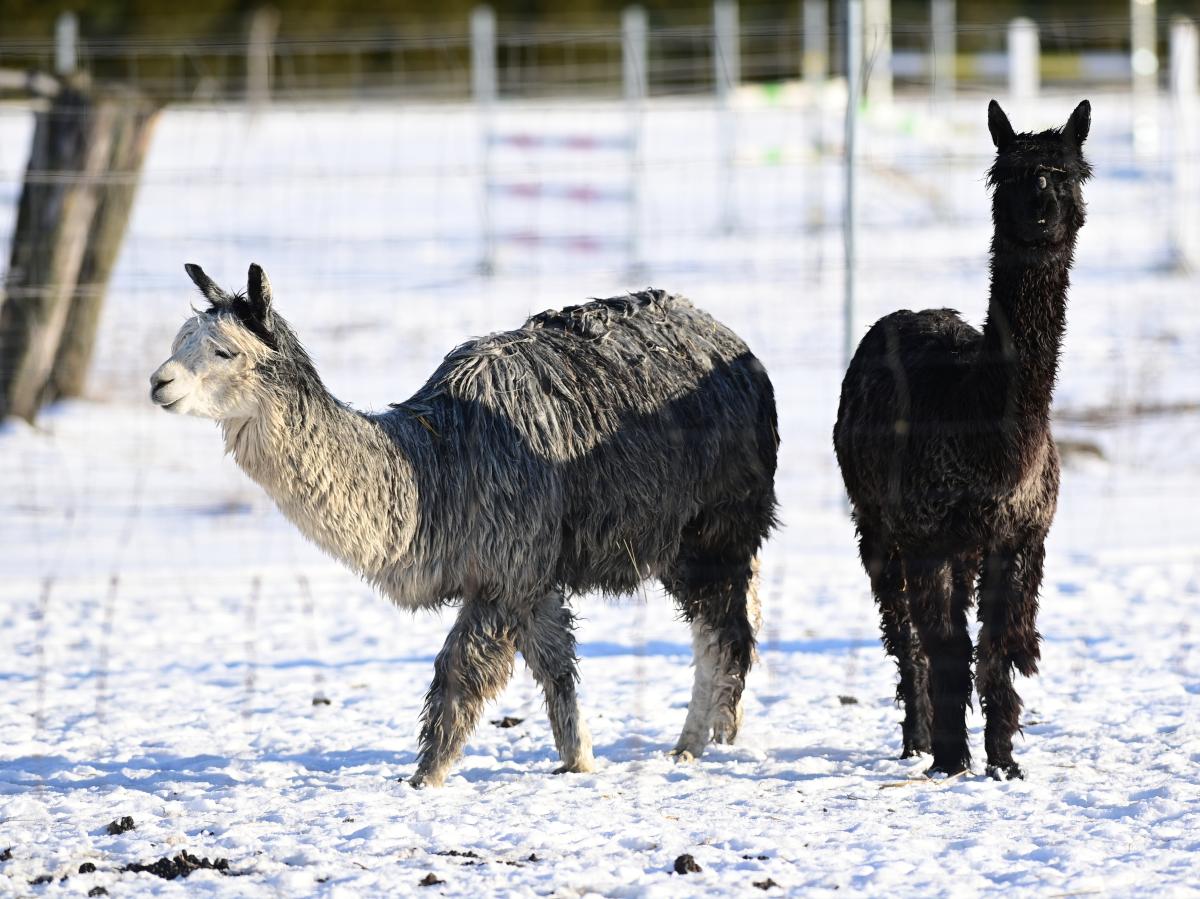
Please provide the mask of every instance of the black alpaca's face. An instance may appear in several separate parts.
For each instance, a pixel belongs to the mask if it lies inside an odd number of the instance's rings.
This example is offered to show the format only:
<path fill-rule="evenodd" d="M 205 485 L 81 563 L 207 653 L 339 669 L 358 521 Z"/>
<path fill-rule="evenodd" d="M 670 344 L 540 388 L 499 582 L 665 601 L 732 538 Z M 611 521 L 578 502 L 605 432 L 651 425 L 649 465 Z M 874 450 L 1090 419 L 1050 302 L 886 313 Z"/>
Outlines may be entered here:
<path fill-rule="evenodd" d="M 1081 149 L 1090 128 L 1090 103 L 1082 101 L 1063 127 L 1036 133 L 1015 133 L 1003 111 L 994 100 L 989 107 L 989 126 L 997 151 L 996 161 L 988 174 L 988 182 L 993 188 L 993 218 L 997 233 L 1016 243 L 1031 246 L 1049 246 L 1063 243 L 1083 225 L 1086 211 L 1080 186 L 1092 175 Z"/>

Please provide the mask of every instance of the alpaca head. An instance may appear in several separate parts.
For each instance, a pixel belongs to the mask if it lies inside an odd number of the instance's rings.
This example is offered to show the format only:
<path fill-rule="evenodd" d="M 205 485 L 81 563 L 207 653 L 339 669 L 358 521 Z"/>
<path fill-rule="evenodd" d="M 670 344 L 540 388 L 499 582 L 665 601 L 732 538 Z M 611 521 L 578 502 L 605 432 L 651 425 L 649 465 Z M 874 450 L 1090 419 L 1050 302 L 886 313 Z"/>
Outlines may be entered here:
<path fill-rule="evenodd" d="M 230 294 L 220 289 L 197 265 L 188 264 L 185 270 L 211 305 L 184 322 L 173 343 L 171 356 L 151 376 L 151 400 L 168 411 L 219 420 L 255 417 L 272 378 L 271 373 L 280 354 L 280 336 L 287 327 L 272 311 L 270 286 L 265 272 L 257 265 L 250 265 L 247 292 Z"/>
<path fill-rule="evenodd" d="M 1091 176 L 1091 167 L 1083 156 L 1082 147 L 1090 129 L 1090 103 L 1086 100 L 1080 102 L 1063 127 L 1035 133 L 1015 133 L 1007 117 L 997 102 L 992 99 L 988 113 L 989 129 L 997 150 L 996 160 L 988 173 L 987 182 L 993 189 L 993 219 L 997 236 L 1023 246 L 1051 247 L 1063 244 L 1073 237 L 1084 222 L 1085 208 L 1080 186 Z"/>

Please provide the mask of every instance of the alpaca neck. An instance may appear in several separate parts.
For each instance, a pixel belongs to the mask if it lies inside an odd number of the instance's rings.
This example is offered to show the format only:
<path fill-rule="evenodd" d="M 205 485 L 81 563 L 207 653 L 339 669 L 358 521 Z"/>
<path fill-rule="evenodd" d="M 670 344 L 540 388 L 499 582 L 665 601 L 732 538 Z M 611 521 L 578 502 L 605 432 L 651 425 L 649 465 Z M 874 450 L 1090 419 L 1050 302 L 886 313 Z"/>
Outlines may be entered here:
<path fill-rule="evenodd" d="M 319 385 L 303 391 L 280 388 L 264 399 L 256 416 L 222 422 L 227 450 L 242 469 L 265 489 L 283 513 L 314 543 L 361 574 L 373 578 L 407 549 L 415 519 L 415 493 L 411 468 L 401 447 L 384 433 L 377 423 L 341 404 Z"/>
<path fill-rule="evenodd" d="M 1073 233 L 1064 244 L 1052 247 L 1029 247 L 1016 245 L 997 235 L 993 240 L 991 266 L 991 289 L 979 368 L 977 407 L 988 419 L 1001 422 L 1001 436 L 1011 440 L 1024 441 L 1046 428 L 1057 370 L 1059 353 L 1065 329 L 1066 298 L 1075 239 Z"/>

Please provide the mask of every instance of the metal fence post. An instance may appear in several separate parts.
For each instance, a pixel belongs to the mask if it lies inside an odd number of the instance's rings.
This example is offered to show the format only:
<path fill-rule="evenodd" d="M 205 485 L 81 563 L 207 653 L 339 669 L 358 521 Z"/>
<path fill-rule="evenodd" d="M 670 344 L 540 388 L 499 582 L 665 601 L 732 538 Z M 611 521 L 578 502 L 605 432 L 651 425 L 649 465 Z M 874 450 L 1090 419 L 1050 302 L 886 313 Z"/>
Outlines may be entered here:
<path fill-rule="evenodd" d="M 733 93 L 740 80 L 739 25 L 737 4 L 732 0 L 715 0 L 713 11 L 714 35 L 714 71 L 718 110 L 720 185 L 720 228 L 726 233 L 733 233 L 736 225 L 734 206 L 734 166 L 736 150 L 736 125 L 733 108 Z"/>
<path fill-rule="evenodd" d="M 640 234 L 640 156 L 643 102 L 648 92 L 647 16 L 643 7 L 634 5 L 625 8 L 622 15 L 622 54 L 623 88 L 629 122 L 630 147 L 628 151 L 630 167 L 629 176 L 628 276 L 632 279 L 641 276 Z"/>
<path fill-rule="evenodd" d="M 1145 158 L 1154 154 L 1158 148 L 1157 97 L 1158 60 L 1156 42 L 1156 0 L 1130 0 L 1131 26 L 1131 58 L 1133 126 L 1134 150 L 1139 157 Z"/>
<path fill-rule="evenodd" d="M 956 38 L 956 7 L 955 0 L 931 0 L 932 61 L 933 65 L 932 91 L 935 102 L 946 103 L 952 99 L 956 90 L 956 69 L 957 61 Z"/>
<path fill-rule="evenodd" d="M 893 99 L 891 0 L 864 0 L 863 10 L 864 22 L 864 55 L 868 62 L 866 84 L 867 100 L 870 106 L 889 106 Z"/>
<path fill-rule="evenodd" d="M 804 81 L 813 92 L 817 91 L 824 83 L 828 75 L 829 65 L 828 52 L 829 40 L 828 5 L 827 0 L 802 0 L 803 38 L 803 55 L 802 70 Z"/>
<path fill-rule="evenodd" d="M 470 22 L 471 72 L 472 96 L 479 121 L 481 162 L 480 191 L 480 207 L 482 243 L 482 257 L 479 264 L 480 273 L 491 276 L 496 268 L 496 244 L 491 197 L 492 168 L 491 163 L 493 119 L 495 103 L 498 94 L 496 66 L 496 24 L 494 11 L 489 6 L 481 5 L 473 9 Z"/>
<path fill-rule="evenodd" d="M 1028 101 L 1036 99 L 1040 86 L 1040 47 L 1037 26 L 1031 19 L 1021 17 L 1011 21 L 1008 30 L 1008 56 L 1009 90 L 1013 99 L 1019 101 Z"/>
<path fill-rule="evenodd" d="M 862 0 L 845 0 L 847 99 L 845 127 L 845 164 L 843 233 L 845 253 L 844 306 L 844 363 L 848 366 L 855 349 L 855 278 L 856 252 L 855 237 L 856 187 L 855 180 L 857 119 L 861 90 L 863 15 Z"/>
<path fill-rule="evenodd" d="M 78 42 L 78 19 L 73 12 L 67 11 L 60 14 L 56 22 L 55 31 L 55 71 L 57 75 L 64 77 L 72 76 L 77 70 L 78 64 L 77 46 Z"/>
<path fill-rule="evenodd" d="M 1197 156 L 1200 151 L 1197 129 L 1200 114 L 1197 109 L 1200 72 L 1200 42 L 1195 21 L 1179 15 L 1172 20 L 1170 35 L 1170 88 L 1174 110 L 1174 145 L 1172 155 L 1172 252 L 1176 266 L 1189 271 L 1200 270 L 1200 176 L 1197 169 Z"/>

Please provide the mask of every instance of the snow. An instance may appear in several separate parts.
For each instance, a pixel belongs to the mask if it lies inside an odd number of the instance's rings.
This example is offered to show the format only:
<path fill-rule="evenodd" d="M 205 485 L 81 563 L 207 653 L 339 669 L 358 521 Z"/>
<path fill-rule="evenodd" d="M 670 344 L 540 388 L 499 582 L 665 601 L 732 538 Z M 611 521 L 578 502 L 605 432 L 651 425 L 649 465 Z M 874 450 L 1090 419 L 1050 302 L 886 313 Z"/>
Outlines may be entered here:
<path fill-rule="evenodd" d="M 900 760 L 893 667 L 879 646 L 875 611 L 856 555 L 829 440 L 842 368 L 837 161 L 813 162 L 802 109 L 748 105 L 738 111 L 737 233 L 721 233 L 716 116 L 700 101 L 665 101 L 646 112 L 640 166 L 642 271 L 631 277 L 622 246 L 627 209 L 496 200 L 500 227 L 613 238 L 615 248 L 586 254 L 528 244 L 501 247 L 497 278 L 480 278 L 479 122 L 463 107 L 279 107 L 252 121 L 236 108 L 170 110 L 160 124 L 108 303 L 88 398 L 49 409 L 35 428 L 11 422 L 0 428 L 0 787 L 0 893 L 74 895 L 101 884 L 113 895 L 577 895 L 636 896 L 759 895 L 755 881 L 803 894 L 1194 894 L 1200 836 L 1200 664 L 1194 623 L 1200 616 L 1200 319 L 1196 278 L 1166 268 L 1170 165 L 1131 157 L 1126 96 L 1094 96 L 1090 220 L 1081 237 L 1057 402 L 1058 434 L 1098 451 L 1069 456 L 1042 594 L 1043 673 L 1017 685 L 1026 703 L 1017 753 L 1029 779 L 1001 784 L 982 777 L 981 716 L 970 714 L 977 773 L 952 780 L 922 780 L 928 759 Z M 528 313 L 650 283 L 684 293 L 737 329 L 765 362 L 778 390 L 783 442 L 779 483 L 784 523 L 763 556 L 764 625 L 739 742 L 682 765 L 666 757 L 682 725 L 691 681 L 689 634 L 657 587 L 615 603 L 578 599 L 583 701 L 596 742 L 597 773 L 552 777 L 557 760 L 537 687 L 521 665 L 442 791 L 410 790 L 421 701 L 451 616 L 401 614 L 306 543 L 226 457 L 212 423 L 163 415 L 146 401 L 147 380 L 194 297 L 181 267 L 196 260 L 220 283 L 236 287 L 250 260 L 269 270 L 279 309 L 300 331 L 333 391 L 364 408 L 407 397 L 449 348 L 467 336 L 514 326 Z M 988 207 L 981 176 L 990 150 L 981 98 L 938 109 L 915 99 L 865 125 L 860 329 L 894 307 L 952 305 L 978 324 L 985 304 Z M 621 155 L 505 154 L 496 177 L 624 185 L 630 173 Z M 514 130 L 619 134 L 626 125 L 619 108 L 553 104 L 505 109 L 502 124 Z M 9 235 L 31 120 L 11 107 L 0 113 L 0 238 Z M 180 852 L 227 860 L 236 877 L 203 870 L 174 882 L 118 869 Z M 1008 113 L 1019 128 L 1062 122 L 1078 98 L 1060 96 Z M 672 873 L 681 853 L 693 854 L 702 872 Z M 136 829 L 110 836 L 105 825 L 127 814 Z M 837 140 L 836 110 L 822 124 Z"/>

